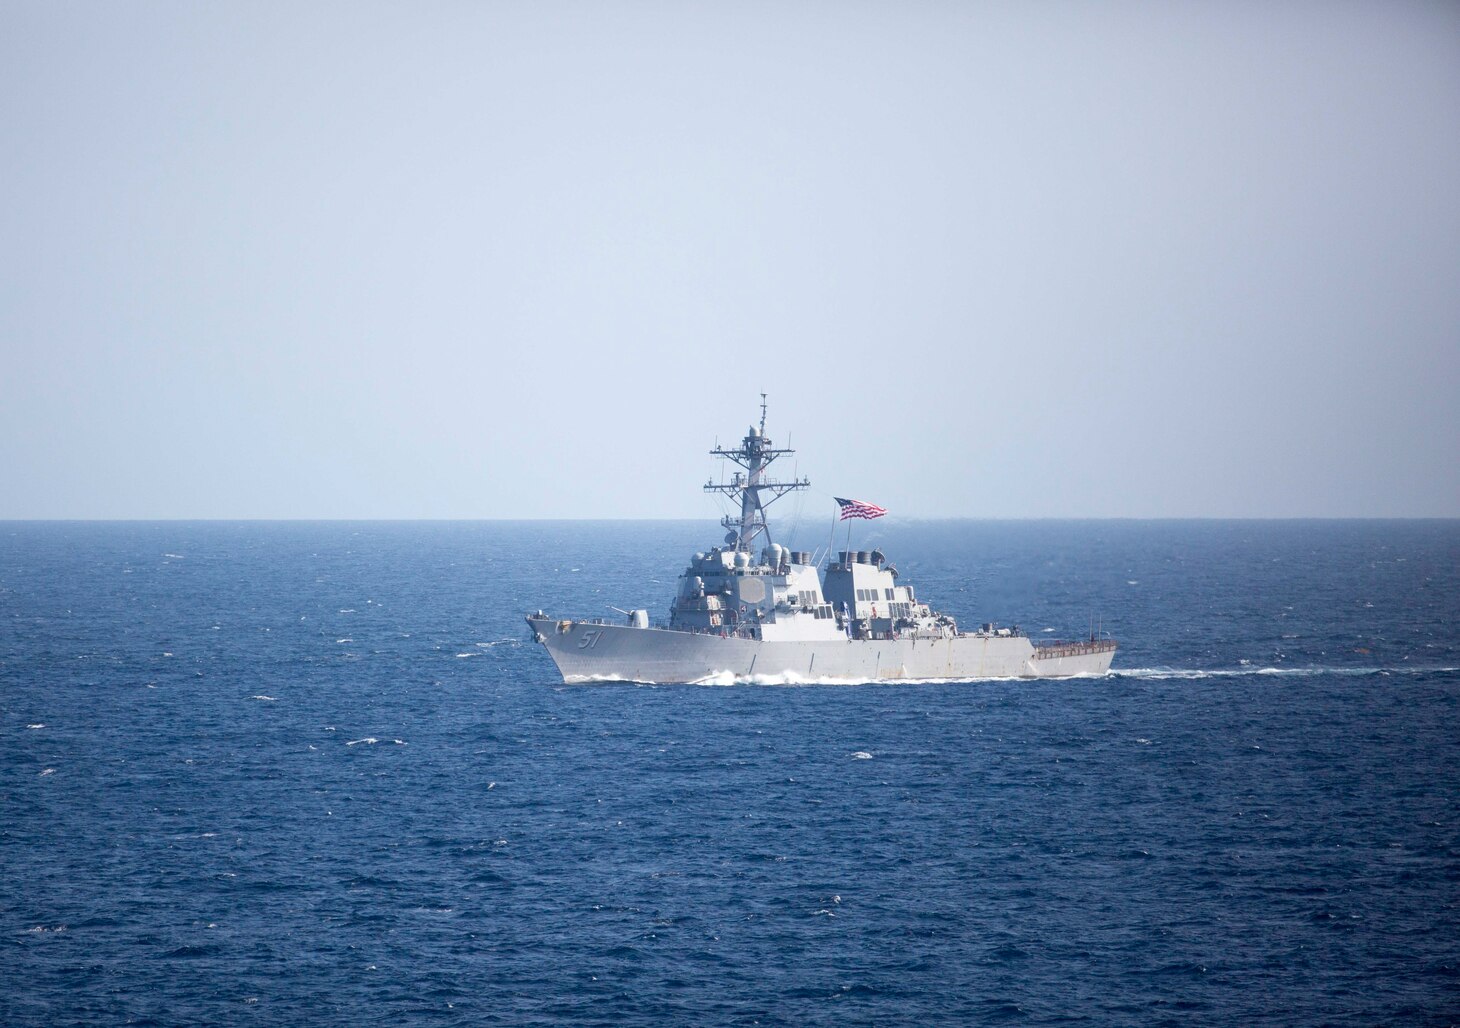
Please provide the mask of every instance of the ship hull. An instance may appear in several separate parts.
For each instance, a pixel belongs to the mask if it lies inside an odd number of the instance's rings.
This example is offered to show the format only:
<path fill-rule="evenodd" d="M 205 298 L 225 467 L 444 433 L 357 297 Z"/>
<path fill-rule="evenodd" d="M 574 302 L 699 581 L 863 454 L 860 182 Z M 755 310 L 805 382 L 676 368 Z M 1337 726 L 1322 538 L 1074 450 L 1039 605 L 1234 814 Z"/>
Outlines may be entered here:
<path fill-rule="evenodd" d="M 1053 678 L 1104 674 L 1109 668 L 1116 645 L 1107 641 L 1067 644 L 1055 648 L 1034 646 L 1027 637 L 974 634 L 934 639 L 915 639 L 780 641 L 611 624 L 527 618 L 529 626 L 551 656 L 565 682 L 626 681 L 661 684 L 724 681 L 841 681 L 960 680 L 991 678 Z"/>

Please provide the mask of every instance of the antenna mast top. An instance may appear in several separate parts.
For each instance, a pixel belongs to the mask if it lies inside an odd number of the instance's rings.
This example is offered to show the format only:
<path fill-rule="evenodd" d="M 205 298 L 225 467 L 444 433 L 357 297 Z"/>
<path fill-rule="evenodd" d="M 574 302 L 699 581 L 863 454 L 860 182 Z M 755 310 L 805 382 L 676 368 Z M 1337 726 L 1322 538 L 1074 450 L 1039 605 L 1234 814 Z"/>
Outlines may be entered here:
<path fill-rule="evenodd" d="M 768 394 L 762 393 L 760 428 L 752 426 L 738 448 L 733 450 L 717 446 L 710 454 L 735 462 L 746 470 L 734 474 L 730 483 L 717 484 L 711 481 L 704 486 L 705 491 L 722 493 L 739 499 L 741 508 L 739 517 L 725 516 L 720 523 L 727 531 L 725 542 L 736 550 L 749 552 L 756 536 L 764 534 L 769 544 L 770 535 L 764 509 L 785 493 L 809 487 L 809 477 L 794 478 L 788 481 L 773 481 L 762 477 L 767 467 L 779 456 L 795 452 L 788 448 L 775 448 L 765 433 Z M 769 498 L 762 499 L 762 493 L 770 493 Z"/>

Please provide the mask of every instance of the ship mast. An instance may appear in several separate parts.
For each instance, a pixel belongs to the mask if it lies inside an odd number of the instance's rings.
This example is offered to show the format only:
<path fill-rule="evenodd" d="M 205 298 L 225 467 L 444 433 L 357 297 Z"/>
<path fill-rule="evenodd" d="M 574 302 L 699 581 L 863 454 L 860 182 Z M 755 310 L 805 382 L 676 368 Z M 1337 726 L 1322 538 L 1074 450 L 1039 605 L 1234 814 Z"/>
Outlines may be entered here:
<path fill-rule="evenodd" d="M 773 481 L 763 477 L 766 469 L 777 457 L 795 452 L 788 448 L 776 448 L 765 434 L 766 394 L 762 393 L 760 427 L 752 425 L 738 449 L 730 450 L 717 446 L 710 454 L 735 462 L 745 470 L 735 472 L 730 483 L 717 484 L 712 481 L 703 486 L 706 492 L 718 492 L 739 500 L 741 509 L 738 519 L 731 515 L 725 516 L 720 523 L 727 531 L 725 542 L 736 550 L 749 552 L 756 536 L 764 534 L 769 544 L 770 536 L 765 516 L 766 507 L 787 492 L 810 487 L 809 479 L 805 477 L 788 481 Z"/>

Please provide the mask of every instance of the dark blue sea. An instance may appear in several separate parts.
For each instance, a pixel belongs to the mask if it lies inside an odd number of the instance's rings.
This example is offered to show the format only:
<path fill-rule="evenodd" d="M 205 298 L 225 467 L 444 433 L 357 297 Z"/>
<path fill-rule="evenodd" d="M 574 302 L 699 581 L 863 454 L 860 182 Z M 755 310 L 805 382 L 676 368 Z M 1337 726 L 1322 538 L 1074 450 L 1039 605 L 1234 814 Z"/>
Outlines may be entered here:
<path fill-rule="evenodd" d="M 9 1025 L 233 1024 L 540 1025 L 1449 1025 L 1460 1015 L 1460 522 L 886 522 L 858 527 L 857 545 L 879 545 L 924 598 L 968 624 L 1015 621 L 1037 639 L 1105 632 L 1122 642 L 1111 676 L 1091 680 L 880 685 L 564 686 L 521 620 L 525 611 L 613 617 L 606 604 L 664 613 L 684 560 L 719 536 L 707 523 L 3 523 L 0 532 L 0 1024 Z"/>

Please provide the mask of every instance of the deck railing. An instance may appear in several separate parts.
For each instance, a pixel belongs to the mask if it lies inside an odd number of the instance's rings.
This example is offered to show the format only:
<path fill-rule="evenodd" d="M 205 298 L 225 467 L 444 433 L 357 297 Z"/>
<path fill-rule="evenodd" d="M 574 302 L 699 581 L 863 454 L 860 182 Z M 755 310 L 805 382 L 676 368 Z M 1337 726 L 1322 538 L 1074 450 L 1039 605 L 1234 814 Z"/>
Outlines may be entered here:
<path fill-rule="evenodd" d="M 1034 659 L 1039 660 L 1084 656 L 1092 654 L 1113 651 L 1118 646 L 1114 640 L 1104 639 L 1073 641 L 1052 641 L 1035 643 Z"/>

